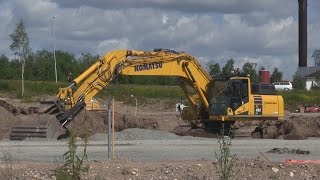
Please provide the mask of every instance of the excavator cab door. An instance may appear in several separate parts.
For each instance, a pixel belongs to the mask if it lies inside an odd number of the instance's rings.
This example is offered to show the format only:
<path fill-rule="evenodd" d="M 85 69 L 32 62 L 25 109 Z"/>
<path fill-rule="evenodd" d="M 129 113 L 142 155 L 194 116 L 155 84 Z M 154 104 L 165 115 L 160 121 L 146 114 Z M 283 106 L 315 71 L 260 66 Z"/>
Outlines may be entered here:
<path fill-rule="evenodd" d="M 211 109 L 210 115 L 217 116 L 225 115 L 227 114 L 227 110 L 229 106 L 229 91 L 228 80 L 223 80 L 215 79 L 211 86 L 211 92 L 210 107 L 210 111 Z"/>
<path fill-rule="evenodd" d="M 231 79 L 229 82 L 229 90 L 230 104 L 230 108 L 234 111 L 244 104 L 248 102 L 249 98 L 248 100 L 248 79 Z"/>
<path fill-rule="evenodd" d="M 211 86 L 211 90 L 210 109 L 211 110 L 210 115 L 215 116 L 222 116 L 227 115 L 227 111 L 229 107 L 230 108 L 234 111 L 249 101 L 249 83 L 248 78 L 238 78 L 240 77 L 235 78 L 215 77 L 215 78 Z"/>

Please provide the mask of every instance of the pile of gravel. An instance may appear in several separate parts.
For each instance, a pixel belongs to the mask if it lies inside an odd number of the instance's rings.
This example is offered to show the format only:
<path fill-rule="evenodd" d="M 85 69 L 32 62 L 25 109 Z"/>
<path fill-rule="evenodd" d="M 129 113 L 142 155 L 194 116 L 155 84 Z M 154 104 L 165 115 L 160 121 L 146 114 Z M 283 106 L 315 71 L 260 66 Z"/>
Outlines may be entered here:
<path fill-rule="evenodd" d="M 169 132 L 163 131 L 153 130 L 145 129 L 133 128 L 129 128 L 131 129 L 126 129 L 120 132 L 116 132 L 115 135 L 115 140 L 154 140 L 173 139 L 179 139 L 182 137 L 175 134 Z M 107 140 L 108 138 L 108 134 L 105 134 L 97 133 L 89 137 L 89 141 L 92 140 Z"/>

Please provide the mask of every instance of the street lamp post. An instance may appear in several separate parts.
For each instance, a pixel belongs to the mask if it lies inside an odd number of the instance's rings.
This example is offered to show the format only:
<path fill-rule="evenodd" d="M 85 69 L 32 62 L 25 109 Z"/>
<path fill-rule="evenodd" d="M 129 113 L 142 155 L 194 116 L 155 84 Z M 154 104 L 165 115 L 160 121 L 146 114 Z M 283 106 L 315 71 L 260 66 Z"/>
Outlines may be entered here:
<path fill-rule="evenodd" d="M 56 63 L 55 48 L 55 43 L 54 28 L 54 22 L 55 18 L 53 15 L 52 20 L 52 30 L 53 44 L 53 55 L 54 61 L 55 75 L 55 80 L 57 84 L 57 68 Z"/>

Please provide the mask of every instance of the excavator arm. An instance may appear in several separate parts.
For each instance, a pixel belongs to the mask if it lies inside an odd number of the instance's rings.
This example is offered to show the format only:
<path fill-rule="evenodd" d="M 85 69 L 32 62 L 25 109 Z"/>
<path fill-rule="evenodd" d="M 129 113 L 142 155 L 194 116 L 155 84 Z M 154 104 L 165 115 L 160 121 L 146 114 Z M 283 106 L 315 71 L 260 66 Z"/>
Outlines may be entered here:
<path fill-rule="evenodd" d="M 178 52 L 159 49 L 154 51 L 119 50 L 109 52 L 103 56 L 94 64 L 79 76 L 73 80 L 73 82 L 68 88 L 60 88 L 57 96 L 60 112 L 57 116 L 58 120 L 64 125 L 67 123 L 82 110 L 87 102 L 105 87 L 109 85 L 114 78 L 119 74 L 137 76 L 167 76 L 180 78 L 180 84 L 188 99 L 195 109 L 199 108 L 199 105 L 188 91 L 187 86 L 191 86 L 199 97 L 202 107 L 209 113 L 209 104 L 208 89 L 212 78 L 208 75 L 195 58 L 188 54 L 183 52 Z M 77 86 L 74 91 L 72 89 Z"/>

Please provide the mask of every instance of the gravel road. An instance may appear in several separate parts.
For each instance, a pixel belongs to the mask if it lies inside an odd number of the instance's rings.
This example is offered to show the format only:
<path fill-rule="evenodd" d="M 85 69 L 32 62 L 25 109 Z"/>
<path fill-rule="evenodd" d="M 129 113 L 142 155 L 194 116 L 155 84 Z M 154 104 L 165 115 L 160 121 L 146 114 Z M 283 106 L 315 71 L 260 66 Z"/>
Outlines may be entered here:
<path fill-rule="evenodd" d="M 132 129 L 127 129 L 126 131 L 116 134 L 115 149 L 115 155 L 118 157 L 125 157 L 129 159 L 141 161 L 150 161 L 148 162 L 167 160 L 183 160 L 206 159 L 215 159 L 215 154 L 219 149 L 218 139 L 187 137 L 180 137 L 170 133 L 150 130 Z M 232 153 L 236 154 L 238 158 L 254 158 L 261 155 L 268 160 L 276 162 L 282 162 L 287 159 L 307 159 L 320 160 L 320 146 L 319 139 L 297 140 L 254 139 L 232 139 Z M 0 141 L 1 153 L 5 154 L 10 153 L 15 160 L 27 160 L 45 162 L 57 162 L 61 161 L 62 156 L 67 150 L 67 140 L 54 141 L 36 140 L 27 140 L 23 141 Z M 103 134 L 97 134 L 89 138 L 88 156 L 90 160 L 99 161 L 107 159 L 107 135 Z M 295 154 L 279 154 L 265 153 L 273 148 L 283 148 L 309 150 L 310 154 L 299 155 Z M 79 152 L 84 148 L 80 145 L 78 148 Z"/>

